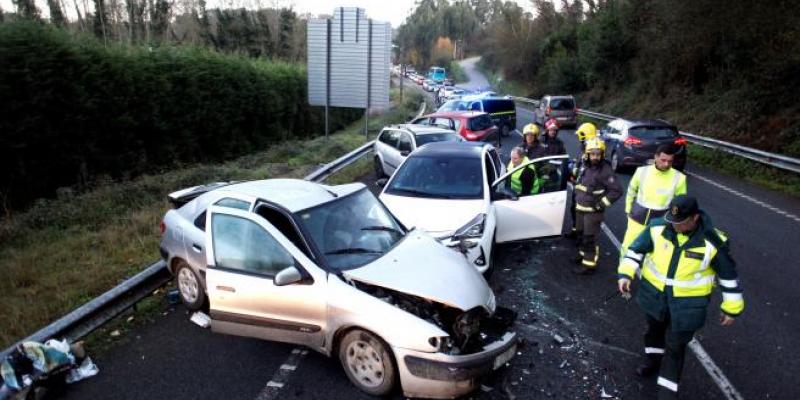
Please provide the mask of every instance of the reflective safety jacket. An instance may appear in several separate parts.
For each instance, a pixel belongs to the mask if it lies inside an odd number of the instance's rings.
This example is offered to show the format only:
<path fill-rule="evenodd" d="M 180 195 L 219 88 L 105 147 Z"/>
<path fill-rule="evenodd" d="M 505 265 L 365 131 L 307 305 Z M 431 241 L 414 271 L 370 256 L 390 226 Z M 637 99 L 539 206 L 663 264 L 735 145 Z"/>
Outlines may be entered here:
<path fill-rule="evenodd" d="M 531 164 L 516 171 L 510 176 L 510 184 L 513 191 L 519 195 L 526 195 L 538 193 L 540 191 L 541 181 L 538 176 L 534 165 Z M 506 168 L 509 171 L 516 168 L 511 161 Z M 523 157 L 522 164 L 529 162 L 528 157 Z"/>
<path fill-rule="evenodd" d="M 593 165 L 588 161 L 584 161 L 584 164 L 578 175 L 574 188 L 575 200 L 575 210 L 585 212 L 599 212 L 608 207 L 622 195 L 622 189 L 610 165 L 607 161 L 603 160 L 597 165 Z"/>
<path fill-rule="evenodd" d="M 660 171 L 653 165 L 649 165 L 638 168 L 631 179 L 627 191 L 625 212 L 635 221 L 643 225 L 647 224 L 651 219 L 658 218 L 664 215 L 672 198 L 677 195 L 687 193 L 686 176 L 678 170 L 671 168 L 666 171 Z"/>
<path fill-rule="evenodd" d="M 724 233 L 714 228 L 706 215 L 701 212 L 701 220 L 696 230 L 689 235 L 680 234 L 662 219 L 653 220 L 628 249 L 618 268 L 619 276 L 632 279 L 639 273 L 641 284 L 636 294 L 636 300 L 643 309 L 654 318 L 663 321 L 668 310 L 673 331 L 690 331 L 698 329 L 704 324 L 707 307 L 716 278 L 721 287 L 723 300 L 721 306 L 722 311 L 731 316 L 738 316 L 744 310 L 744 302 L 734 261 L 730 258 L 728 242 Z"/>

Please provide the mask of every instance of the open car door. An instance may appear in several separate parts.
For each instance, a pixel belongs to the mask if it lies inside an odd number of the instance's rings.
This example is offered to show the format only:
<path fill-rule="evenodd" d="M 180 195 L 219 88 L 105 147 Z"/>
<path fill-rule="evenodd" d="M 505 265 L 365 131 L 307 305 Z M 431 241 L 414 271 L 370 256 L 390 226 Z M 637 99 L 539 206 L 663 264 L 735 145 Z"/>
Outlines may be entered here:
<path fill-rule="evenodd" d="M 497 179 L 492 185 L 492 206 L 496 215 L 497 225 L 495 241 L 499 243 L 560 235 L 563 229 L 568 197 L 567 187 L 568 171 L 567 164 L 568 158 L 567 154 L 534 159 L 508 171 Z M 521 195 L 513 191 L 510 180 L 513 174 L 523 168 L 533 168 L 536 176 L 540 183 L 539 190 L 534 193 Z"/>
<path fill-rule="evenodd" d="M 206 281 L 210 307 L 211 329 L 216 332 L 305 345 L 318 349 L 323 343 L 327 312 L 325 273 L 310 260 L 281 232 L 261 216 L 253 212 L 216 205 L 212 205 L 207 211 L 206 234 L 206 250 L 207 260 Z"/>

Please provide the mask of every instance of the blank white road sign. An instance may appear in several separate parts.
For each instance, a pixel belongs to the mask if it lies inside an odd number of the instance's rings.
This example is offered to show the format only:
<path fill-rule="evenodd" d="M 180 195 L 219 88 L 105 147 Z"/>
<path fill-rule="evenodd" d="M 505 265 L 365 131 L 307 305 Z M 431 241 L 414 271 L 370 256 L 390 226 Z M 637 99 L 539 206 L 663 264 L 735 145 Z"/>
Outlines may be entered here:
<path fill-rule="evenodd" d="M 383 22 L 374 22 L 366 17 L 364 9 L 347 7 L 335 8 L 332 19 L 309 19 L 307 32 L 308 92 L 309 104 L 315 106 L 347 107 L 356 108 L 387 108 L 389 104 L 389 94 L 391 39 L 391 24 Z"/>

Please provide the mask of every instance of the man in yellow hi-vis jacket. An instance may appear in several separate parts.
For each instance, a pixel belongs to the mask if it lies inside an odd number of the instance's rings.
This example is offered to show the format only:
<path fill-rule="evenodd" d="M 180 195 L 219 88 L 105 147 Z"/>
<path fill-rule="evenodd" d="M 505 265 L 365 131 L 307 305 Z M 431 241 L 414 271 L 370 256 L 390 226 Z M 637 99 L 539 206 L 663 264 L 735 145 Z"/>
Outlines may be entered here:
<path fill-rule="evenodd" d="M 654 158 L 654 164 L 640 167 L 636 171 L 630 181 L 626 195 L 625 212 L 627 216 L 627 227 L 622 244 L 620 257 L 624 256 L 626 250 L 645 228 L 650 220 L 662 217 L 666 213 L 667 206 L 674 196 L 687 193 L 686 175 L 672 167 L 676 149 L 670 145 L 662 145 L 657 148 Z"/>
<path fill-rule="evenodd" d="M 665 218 L 652 221 L 630 246 L 618 268 L 618 289 L 624 294 L 630 292 L 631 281 L 640 273 L 640 285 L 636 294 L 636 301 L 645 312 L 648 328 L 644 337 L 645 347 L 645 362 L 635 371 L 641 376 L 648 376 L 658 371 L 659 398 L 676 398 L 687 344 L 692 340 L 695 332 L 704 325 L 710 296 L 717 279 L 722 291 L 721 316 L 720 321 L 723 326 L 730 326 L 745 308 L 735 264 L 729 254 L 728 242 L 724 233 L 714 228 L 708 216 L 698 208 L 697 201 L 690 196 L 678 195 L 670 203 Z"/>

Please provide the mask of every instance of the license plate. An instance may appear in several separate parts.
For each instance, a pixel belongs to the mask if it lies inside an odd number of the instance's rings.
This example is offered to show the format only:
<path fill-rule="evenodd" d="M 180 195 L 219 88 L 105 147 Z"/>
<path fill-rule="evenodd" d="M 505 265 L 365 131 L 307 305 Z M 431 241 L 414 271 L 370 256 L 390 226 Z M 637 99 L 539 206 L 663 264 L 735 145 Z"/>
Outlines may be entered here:
<path fill-rule="evenodd" d="M 499 368 L 509 361 L 514 357 L 516 349 L 516 344 L 510 348 L 496 357 L 494 363 L 493 369 L 495 370 Z"/>

